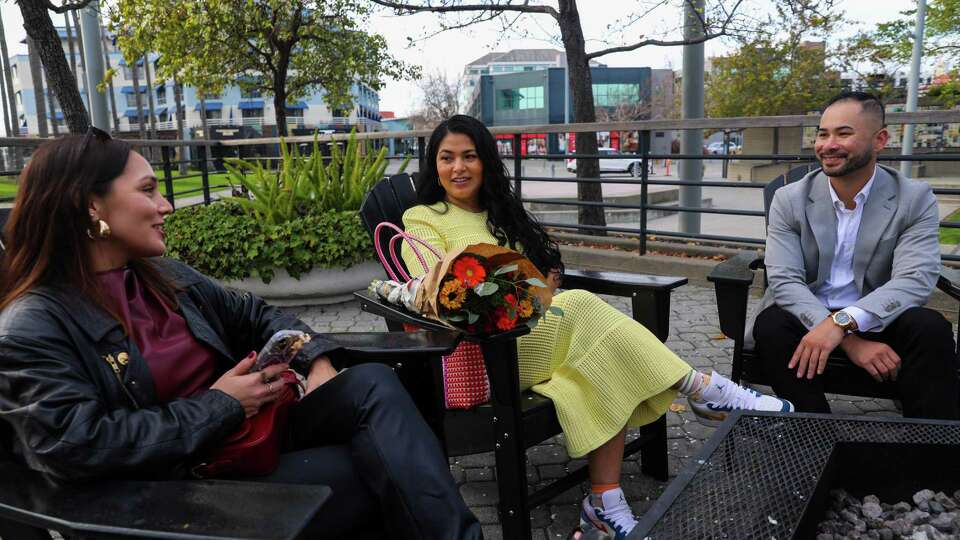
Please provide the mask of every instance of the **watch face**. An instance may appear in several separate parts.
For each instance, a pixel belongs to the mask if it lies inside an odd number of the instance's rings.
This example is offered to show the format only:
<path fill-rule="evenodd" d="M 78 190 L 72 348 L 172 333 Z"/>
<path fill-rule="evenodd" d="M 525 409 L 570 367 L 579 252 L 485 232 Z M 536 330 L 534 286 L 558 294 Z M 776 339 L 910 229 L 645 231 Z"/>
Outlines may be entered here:
<path fill-rule="evenodd" d="M 844 326 L 851 323 L 851 319 L 850 315 L 843 311 L 839 311 L 834 314 L 834 320 L 838 325 Z"/>

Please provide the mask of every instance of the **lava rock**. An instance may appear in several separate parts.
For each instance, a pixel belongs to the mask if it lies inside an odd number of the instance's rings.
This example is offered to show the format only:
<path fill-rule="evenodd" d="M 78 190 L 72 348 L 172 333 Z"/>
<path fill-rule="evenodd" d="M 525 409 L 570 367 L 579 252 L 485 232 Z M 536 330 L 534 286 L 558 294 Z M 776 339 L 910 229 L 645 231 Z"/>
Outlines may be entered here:
<path fill-rule="evenodd" d="M 880 505 L 876 502 L 872 501 L 867 502 L 865 497 L 865 501 L 861 508 L 861 511 L 864 517 L 875 518 L 879 518 L 883 514 L 883 510 Z"/>
<path fill-rule="evenodd" d="M 944 512 L 944 507 L 940 503 L 935 500 L 928 501 L 929 508 L 931 513 L 936 514 L 940 514 Z"/>
<path fill-rule="evenodd" d="M 915 493 L 912 498 L 915 504 L 919 505 L 923 502 L 928 501 L 934 497 L 935 493 L 931 490 L 927 489 L 924 489 Z"/>
<path fill-rule="evenodd" d="M 893 507 L 894 511 L 901 514 L 908 512 L 912 510 L 912 506 L 908 503 L 904 502 L 897 502 Z"/>
<path fill-rule="evenodd" d="M 894 532 L 888 528 L 880 528 L 878 532 L 880 540 L 894 540 L 895 536 Z"/>
<path fill-rule="evenodd" d="M 956 510 L 958 506 L 957 502 L 943 492 L 939 492 L 935 494 L 934 500 L 943 506 L 943 508 L 949 511 Z"/>
<path fill-rule="evenodd" d="M 945 513 L 937 516 L 930 520 L 929 524 L 940 531 L 950 533 L 954 531 L 953 516 Z"/>

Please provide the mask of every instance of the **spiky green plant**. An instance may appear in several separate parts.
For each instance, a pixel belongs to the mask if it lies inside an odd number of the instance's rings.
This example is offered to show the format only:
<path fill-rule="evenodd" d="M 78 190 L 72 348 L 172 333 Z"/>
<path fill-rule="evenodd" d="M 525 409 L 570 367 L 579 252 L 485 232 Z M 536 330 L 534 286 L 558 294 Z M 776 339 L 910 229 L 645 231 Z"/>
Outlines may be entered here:
<path fill-rule="evenodd" d="M 387 165 L 387 146 L 375 152 L 371 143 L 360 144 L 354 128 L 343 147 L 337 142 L 330 143 L 330 157 L 322 155 L 318 138 L 315 134 L 311 154 L 303 157 L 295 145 L 288 145 L 281 139 L 281 159 L 275 172 L 259 163 L 233 158 L 225 160 L 231 181 L 244 186 L 250 194 L 249 198 L 230 197 L 256 218 L 272 224 L 284 223 L 314 211 L 358 211 L 365 195 L 377 181 L 384 177 Z M 410 159 L 408 155 L 401 164 L 399 171 L 404 171 Z"/>

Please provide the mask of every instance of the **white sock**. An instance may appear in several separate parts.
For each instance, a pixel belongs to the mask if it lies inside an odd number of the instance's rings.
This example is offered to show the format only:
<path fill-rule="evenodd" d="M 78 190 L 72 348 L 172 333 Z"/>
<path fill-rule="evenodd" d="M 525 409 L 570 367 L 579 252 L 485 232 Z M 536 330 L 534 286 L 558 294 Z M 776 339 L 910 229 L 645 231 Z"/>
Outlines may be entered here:
<path fill-rule="evenodd" d="M 707 386 L 706 375 L 695 369 L 691 369 L 679 383 L 677 387 L 678 392 L 691 398 L 699 401 L 701 398 L 701 394 Z"/>

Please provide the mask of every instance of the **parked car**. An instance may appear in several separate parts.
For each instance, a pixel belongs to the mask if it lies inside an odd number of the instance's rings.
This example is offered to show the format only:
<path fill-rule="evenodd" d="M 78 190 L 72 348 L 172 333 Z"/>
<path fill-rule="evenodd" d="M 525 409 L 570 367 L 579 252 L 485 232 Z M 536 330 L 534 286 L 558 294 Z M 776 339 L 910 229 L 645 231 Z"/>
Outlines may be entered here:
<path fill-rule="evenodd" d="M 624 154 L 620 157 L 600 159 L 598 160 L 601 173 L 610 172 L 629 172 L 633 177 L 640 178 L 642 170 L 642 162 L 637 155 Z M 608 147 L 600 147 L 598 150 L 598 155 L 620 155 L 618 151 Z M 566 167 L 569 172 L 576 172 L 576 159 L 566 159 Z"/>
<path fill-rule="evenodd" d="M 705 148 L 705 153 L 709 154 L 718 155 L 724 154 L 724 142 L 711 142 Z M 736 154 L 741 150 L 739 145 L 731 141 L 728 143 L 727 148 L 730 154 Z"/>

